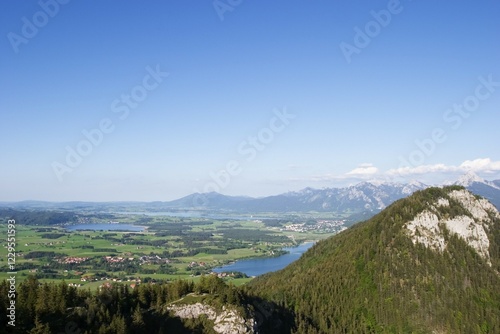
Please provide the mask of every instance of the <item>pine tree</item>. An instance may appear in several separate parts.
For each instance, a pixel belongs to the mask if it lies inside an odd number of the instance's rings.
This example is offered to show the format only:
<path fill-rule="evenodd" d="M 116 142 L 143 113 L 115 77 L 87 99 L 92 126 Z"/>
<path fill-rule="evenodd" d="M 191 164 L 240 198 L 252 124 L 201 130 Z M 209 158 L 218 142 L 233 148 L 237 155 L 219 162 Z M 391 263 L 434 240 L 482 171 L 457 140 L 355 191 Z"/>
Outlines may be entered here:
<path fill-rule="evenodd" d="M 29 334 L 51 334 L 51 331 L 49 325 L 41 322 L 39 317 L 37 315 L 36 317 L 35 322 L 35 326 L 31 331 L 30 329 Z"/>
<path fill-rule="evenodd" d="M 123 316 L 115 315 L 112 320 L 110 326 L 109 326 L 113 333 L 120 334 L 127 334 L 127 325 L 125 320 Z"/>
<path fill-rule="evenodd" d="M 140 306 L 137 304 L 132 314 L 132 324 L 133 328 L 137 333 L 140 329 L 141 330 L 145 329 L 145 324 Z"/>

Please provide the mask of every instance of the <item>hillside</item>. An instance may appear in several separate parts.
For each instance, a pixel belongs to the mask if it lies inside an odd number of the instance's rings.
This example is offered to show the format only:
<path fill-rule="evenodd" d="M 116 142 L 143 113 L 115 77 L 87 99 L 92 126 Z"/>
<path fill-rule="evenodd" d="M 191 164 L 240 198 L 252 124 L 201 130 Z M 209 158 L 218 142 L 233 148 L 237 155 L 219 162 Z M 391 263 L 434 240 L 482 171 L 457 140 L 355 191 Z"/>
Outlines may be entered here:
<path fill-rule="evenodd" d="M 299 333 L 500 333 L 500 319 L 497 314 L 500 307 L 500 216 L 495 208 L 487 201 L 471 194 L 461 186 L 430 188 L 398 201 L 371 219 L 317 244 L 297 261 L 281 271 L 259 277 L 248 285 L 247 292 L 270 300 L 295 313 L 295 331 Z"/>

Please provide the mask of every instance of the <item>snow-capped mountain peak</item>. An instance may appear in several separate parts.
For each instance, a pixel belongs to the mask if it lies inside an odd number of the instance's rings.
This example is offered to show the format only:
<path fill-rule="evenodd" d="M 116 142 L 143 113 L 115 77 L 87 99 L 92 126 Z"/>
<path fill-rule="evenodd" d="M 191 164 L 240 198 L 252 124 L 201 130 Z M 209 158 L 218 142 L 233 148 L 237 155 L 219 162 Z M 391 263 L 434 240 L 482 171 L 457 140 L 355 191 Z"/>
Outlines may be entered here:
<path fill-rule="evenodd" d="M 470 171 L 460 177 L 458 181 L 453 184 L 463 186 L 467 188 L 472 186 L 476 183 L 478 183 L 483 184 L 496 189 L 500 190 L 500 187 L 496 184 L 494 182 L 488 181 L 482 178 L 472 171 Z"/>
<path fill-rule="evenodd" d="M 480 177 L 475 173 L 472 171 L 470 171 L 460 177 L 457 182 L 455 182 L 456 185 L 460 185 L 466 187 L 470 186 L 475 182 L 482 183 L 486 183 L 486 181 Z"/>
<path fill-rule="evenodd" d="M 421 189 L 424 189 L 428 187 L 427 185 L 419 181 L 415 180 L 412 180 L 406 185 Z"/>

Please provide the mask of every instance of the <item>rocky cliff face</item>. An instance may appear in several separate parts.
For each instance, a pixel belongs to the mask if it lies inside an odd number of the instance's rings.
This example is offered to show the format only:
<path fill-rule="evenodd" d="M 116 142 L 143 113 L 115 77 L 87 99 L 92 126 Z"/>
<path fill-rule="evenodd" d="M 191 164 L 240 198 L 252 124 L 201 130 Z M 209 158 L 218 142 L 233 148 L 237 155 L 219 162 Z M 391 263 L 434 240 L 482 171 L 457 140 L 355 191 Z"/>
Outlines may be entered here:
<path fill-rule="evenodd" d="M 214 307 L 200 303 L 184 305 L 173 305 L 168 308 L 174 315 L 182 319 L 194 319 L 204 315 L 211 321 L 214 323 L 213 328 L 215 332 L 222 334 L 234 334 L 257 333 L 255 319 L 246 319 L 235 310 L 229 309 L 224 306 L 221 311 L 217 311 Z"/>
<path fill-rule="evenodd" d="M 411 237 L 414 244 L 419 243 L 427 247 L 441 252 L 445 250 L 447 245 L 444 236 L 445 230 L 460 237 L 483 258 L 491 266 L 489 249 L 490 245 L 490 241 L 486 232 L 492 222 L 492 217 L 500 217 L 499 213 L 493 205 L 485 199 L 476 197 L 466 190 L 454 190 L 448 193 L 449 198 L 440 198 L 427 209 L 420 213 L 411 221 L 405 225 L 408 233 Z M 454 200 L 459 203 L 466 212 L 462 214 L 452 217 L 448 215 L 446 210 L 440 209 L 450 207 L 450 200 Z"/>

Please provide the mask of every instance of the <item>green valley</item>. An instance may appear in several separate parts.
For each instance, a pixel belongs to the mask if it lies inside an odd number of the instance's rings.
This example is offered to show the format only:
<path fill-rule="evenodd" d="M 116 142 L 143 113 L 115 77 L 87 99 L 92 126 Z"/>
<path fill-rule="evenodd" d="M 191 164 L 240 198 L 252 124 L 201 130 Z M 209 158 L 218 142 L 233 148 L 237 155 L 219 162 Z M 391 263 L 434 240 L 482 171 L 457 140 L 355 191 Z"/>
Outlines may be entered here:
<path fill-rule="evenodd" d="M 22 280 L 29 275 L 33 275 L 43 282 L 63 280 L 68 283 L 88 287 L 97 287 L 105 282 L 158 282 L 184 278 L 196 279 L 200 274 L 208 274 L 214 268 L 239 259 L 277 256 L 283 253 L 282 248 L 299 244 L 307 240 L 318 240 L 329 236 L 344 228 L 344 221 L 294 217 L 258 220 L 191 218 L 121 214 L 60 213 L 55 218 L 51 212 L 9 212 L 0 226 L 0 232 L 6 234 L 6 220 L 14 218 L 16 222 L 16 269 L 18 273 L 18 280 Z M 108 225 L 109 221 L 131 224 L 145 228 L 142 232 L 131 232 L 118 229 L 121 224 Z M 2 247 L 0 261 L 0 278 L 7 278 L 6 249 Z M 239 273 L 227 276 L 237 284 L 246 283 L 249 279 Z M 90 226 L 100 226 L 100 223 L 119 230 L 84 230 Z M 38 216 L 50 216 L 43 224 L 37 224 Z M 78 224 L 80 230 L 68 230 Z M 72 221 L 60 221 L 64 218 Z M 22 221 L 29 221 L 28 226 Z M 325 225 L 325 221 L 333 222 Z"/>

